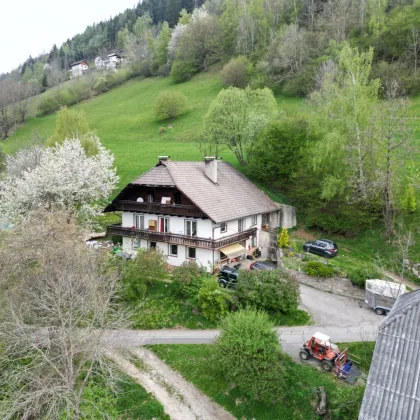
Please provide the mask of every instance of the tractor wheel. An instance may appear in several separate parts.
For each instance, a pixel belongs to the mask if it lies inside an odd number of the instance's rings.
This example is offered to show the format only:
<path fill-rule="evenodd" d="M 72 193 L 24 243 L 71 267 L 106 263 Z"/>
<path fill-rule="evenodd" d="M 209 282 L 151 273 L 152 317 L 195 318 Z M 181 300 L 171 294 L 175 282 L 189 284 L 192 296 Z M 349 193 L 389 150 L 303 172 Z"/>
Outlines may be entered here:
<path fill-rule="evenodd" d="M 328 372 L 331 372 L 333 369 L 333 365 L 330 361 L 326 360 L 323 360 L 321 363 L 321 365 L 322 369 Z"/>
<path fill-rule="evenodd" d="M 376 308 L 375 311 L 376 314 L 379 315 L 384 315 L 385 311 L 384 310 L 380 308 Z"/>
<path fill-rule="evenodd" d="M 308 360 L 310 358 L 310 354 L 309 353 L 307 350 L 301 350 L 299 354 L 300 358 L 303 360 Z"/>

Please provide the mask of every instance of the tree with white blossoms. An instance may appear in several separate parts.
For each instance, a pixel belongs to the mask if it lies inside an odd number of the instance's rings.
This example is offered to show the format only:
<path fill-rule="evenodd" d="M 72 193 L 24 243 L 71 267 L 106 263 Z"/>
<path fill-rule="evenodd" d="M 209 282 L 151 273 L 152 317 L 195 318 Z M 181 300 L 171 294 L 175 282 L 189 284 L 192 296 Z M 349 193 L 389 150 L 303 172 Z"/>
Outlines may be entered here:
<path fill-rule="evenodd" d="M 78 139 L 66 140 L 61 144 L 53 147 L 44 149 L 41 153 L 37 154 L 38 164 L 33 165 L 33 154 L 30 150 L 20 153 L 25 153 L 29 160 L 25 170 L 24 156 L 7 160 L 6 176 L 0 182 L 0 223 L 9 223 L 32 210 L 40 207 L 50 210 L 58 208 L 73 212 L 81 222 L 87 224 L 91 222 L 94 216 L 98 215 L 103 207 L 103 202 L 111 193 L 117 185 L 118 179 L 114 165 L 114 156 L 102 146 L 98 138 L 96 138 L 98 153 L 93 156 L 87 156 L 81 144 Z M 19 170 L 14 164 L 19 161 Z"/>

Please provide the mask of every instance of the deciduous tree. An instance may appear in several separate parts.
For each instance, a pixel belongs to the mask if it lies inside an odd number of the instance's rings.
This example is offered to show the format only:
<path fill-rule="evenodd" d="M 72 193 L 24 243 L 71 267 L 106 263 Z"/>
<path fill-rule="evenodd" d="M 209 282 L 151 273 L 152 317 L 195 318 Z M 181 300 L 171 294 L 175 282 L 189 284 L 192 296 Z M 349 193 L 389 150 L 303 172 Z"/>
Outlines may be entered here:
<path fill-rule="evenodd" d="M 100 367 L 102 379 L 109 388 L 115 389 L 117 373 L 102 351 L 101 338 L 105 329 L 127 327 L 127 314 L 117 308 L 115 303 L 118 296 L 118 275 L 107 263 L 105 255 L 87 248 L 83 240 L 84 232 L 79 229 L 73 217 L 65 212 L 52 213 L 45 210 L 29 214 L 11 229 L 0 236 L 0 284 L 2 289 L 0 315 L 0 340 L 2 344 L 0 355 L 0 415 L 2 419 L 25 418 L 61 418 L 80 419 L 92 412 L 92 399 L 84 399 L 84 392 L 96 370 Z M 99 413 L 105 418 L 108 413 Z"/>
<path fill-rule="evenodd" d="M 265 128 L 269 121 L 276 116 L 277 106 L 275 99 L 271 90 L 267 88 L 252 90 L 249 87 L 244 90 L 232 87 L 221 91 L 216 98 L 211 104 L 208 112 L 205 118 L 205 135 L 209 142 L 219 146 L 226 146 L 234 153 L 241 165 L 245 165 L 248 163 L 249 151 L 259 135 Z"/>
<path fill-rule="evenodd" d="M 91 222 L 93 217 L 103 211 L 103 200 L 108 198 L 118 182 L 113 155 L 101 145 L 98 138 L 96 141 L 98 152 L 95 156 L 87 156 L 79 140 L 66 140 L 61 144 L 47 149 L 41 154 L 39 164 L 17 176 L 10 175 L 0 183 L 0 220 L 5 223 L 13 222 L 17 217 L 25 215 L 32 210 L 41 207 L 50 209 L 61 208 L 74 213 L 85 223 Z"/>

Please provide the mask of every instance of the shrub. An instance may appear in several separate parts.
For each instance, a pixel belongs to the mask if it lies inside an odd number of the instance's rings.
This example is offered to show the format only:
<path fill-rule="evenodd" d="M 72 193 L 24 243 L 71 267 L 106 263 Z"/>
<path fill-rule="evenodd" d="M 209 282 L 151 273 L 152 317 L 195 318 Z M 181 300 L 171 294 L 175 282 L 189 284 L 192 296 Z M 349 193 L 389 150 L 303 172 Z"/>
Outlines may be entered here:
<path fill-rule="evenodd" d="M 158 97 L 155 106 L 155 114 L 158 119 L 163 120 L 169 119 L 173 119 L 180 115 L 184 111 L 186 107 L 187 101 L 186 97 L 182 93 L 174 91 L 163 91 Z"/>
<path fill-rule="evenodd" d="M 215 345 L 215 359 L 222 375 L 230 382 L 234 383 L 252 399 L 270 403 L 284 393 L 285 371 L 281 363 L 282 355 L 277 334 L 273 329 L 273 325 L 270 321 L 267 314 L 253 309 L 247 309 L 236 313 L 227 315 L 221 323 L 221 333 Z"/>
<path fill-rule="evenodd" d="M 186 81 L 190 79 L 198 70 L 197 66 L 192 63 L 185 61 L 179 60 L 175 60 L 172 66 L 171 73 L 172 80 L 176 83 L 181 83 Z"/>
<path fill-rule="evenodd" d="M 326 265 L 321 262 L 317 261 L 309 261 L 306 265 L 304 269 L 305 273 L 310 276 L 315 277 L 319 277 L 328 278 L 333 276 L 334 272 L 334 270 L 332 266 Z"/>
<path fill-rule="evenodd" d="M 289 245 L 289 237 L 287 228 L 282 228 L 280 236 L 278 241 L 278 245 L 282 248 L 287 248 Z"/>
<path fill-rule="evenodd" d="M 202 285 L 205 275 L 203 268 L 198 265 L 195 261 L 185 261 L 181 266 L 174 268 L 173 273 L 173 288 L 176 294 L 181 297 L 191 299 L 196 299 Z"/>
<path fill-rule="evenodd" d="M 367 279 L 382 279 L 382 274 L 374 265 L 370 264 L 367 264 L 360 266 L 347 270 L 347 277 L 351 280 L 352 284 L 364 289 L 365 287 L 365 283 Z"/>
<path fill-rule="evenodd" d="M 299 285 L 294 276 L 280 270 L 269 270 L 265 271 L 242 271 L 237 286 L 237 297 L 240 304 L 246 307 L 249 306 L 270 311 L 280 311 L 284 313 L 295 312 L 298 306 L 300 297 L 299 290 Z"/>
<path fill-rule="evenodd" d="M 205 279 L 199 291 L 198 300 L 199 305 L 204 317 L 212 321 L 222 318 L 229 312 L 229 304 L 231 300 L 228 292 L 220 287 L 217 280 L 213 277 Z"/>
<path fill-rule="evenodd" d="M 232 86 L 240 88 L 245 88 L 249 83 L 249 78 L 251 70 L 251 65 L 246 57 L 241 56 L 237 58 L 232 58 L 223 68 L 220 73 L 221 83 L 227 86 Z"/>
<path fill-rule="evenodd" d="M 132 260 L 122 261 L 122 267 L 123 297 L 127 300 L 137 300 L 144 297 L 146 290 L 146 284 L 153 284 L 154 282 L 163 278 L 167 272 L 166 267 L 166 260 L 164 255 L 160 250 L 150 249 L 139 249 L 137 255 Z"/>

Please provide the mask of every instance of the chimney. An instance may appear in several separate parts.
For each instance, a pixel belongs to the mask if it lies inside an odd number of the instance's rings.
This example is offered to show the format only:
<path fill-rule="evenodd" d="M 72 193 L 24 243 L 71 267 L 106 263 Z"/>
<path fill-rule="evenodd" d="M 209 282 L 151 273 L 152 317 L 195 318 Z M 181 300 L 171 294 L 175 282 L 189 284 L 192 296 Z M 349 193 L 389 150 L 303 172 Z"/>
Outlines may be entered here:
<path fill-rule="evenodd" d="M 158 156 L 158 160 L 161 161 L 168 161 L 170 158 L 170 156 Z"/>
<path fill-rule="evenodd" d="M 217 178 L 218 172 L 217 174 L 218 165 L 218 161 L 217 157 L 204 157 L 205 165 L 205 174 L 213 183 L 217 184 Z"/>

